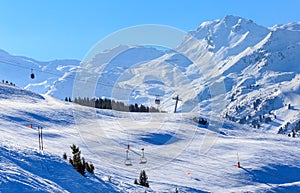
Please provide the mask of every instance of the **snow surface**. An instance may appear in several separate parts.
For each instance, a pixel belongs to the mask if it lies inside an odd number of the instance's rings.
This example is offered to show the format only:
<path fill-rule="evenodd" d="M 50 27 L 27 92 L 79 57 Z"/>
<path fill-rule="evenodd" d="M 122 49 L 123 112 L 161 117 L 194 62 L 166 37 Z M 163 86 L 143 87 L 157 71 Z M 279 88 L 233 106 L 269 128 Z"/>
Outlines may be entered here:
<path fill-rule="evenodd" d="M 11 86 L 0 84 L 0 120 L 1 139 L 0 144 L 0 192 L 145 192 L 174 192 L 176 187 L 182 192 L 300 192 L 300 186 L 299 139 L 274 134 L 257 130 L 228 121 L 223 121 L 216 118 L 209 118 L 210 124 L 207 129 L 198 127 L 192 120 L 196 113 L 180 113 L 176 114 L 158 113 L 150 113 L 140 114 L 120 112 L 109 110 L 98 110 L 60 101 L 48 96 L 43 96 Z M 65 161 L 61 157 L 65 151 L 70 157 L 70 150 L 69 146 L 74 143 L 79 146 L 84 157 L 95 165 L 95 175 L 89 175 L 85 178 L 80 175 Z M 150 188 L 145 188 L 132 184 L 144 168 L 149 178 Z M 44 152 L 38 152 L 38 145 L 37 126 L 42 126 L 44 130 Z M 131 145 L 129 157 L 132 161 L 133 166 L 124 166 L 125 153 L 128 143 Z M 145 155 L 148 160 L 147 164 L 139 164 L 141 153 L 140 148 L 145 148 Z M 237 151 L 242 168 L 237 168 Z M 33 128 L 29 128 L 29 123 L 33 123 Z M 109 183 L 109 176 L 113 177 Z"/>

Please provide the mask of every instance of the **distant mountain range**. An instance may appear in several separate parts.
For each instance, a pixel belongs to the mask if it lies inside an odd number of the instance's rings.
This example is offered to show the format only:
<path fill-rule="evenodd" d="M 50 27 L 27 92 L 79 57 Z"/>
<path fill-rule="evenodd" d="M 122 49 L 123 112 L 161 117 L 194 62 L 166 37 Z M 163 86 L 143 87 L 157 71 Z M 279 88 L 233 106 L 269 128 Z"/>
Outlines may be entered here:
<path fill-rule="evenodd" d="M 195 31 L 189 32 L 180 45 L 174 50 L 162 50 L 154 48 L 139 46 L 128 46 L 125 52 L 121 53 L 108 64 L 103 72 L 92 69 L 98 73 L 94 96 L 99 97 L 105 96 L 129 103 L 142 103 L 149 106 L 155 106 L 154 100 L 158 97 L 161 101 L 160 108 L 172 113 L 175 101 L 171 99 L 178 95 L 182 100 L 179 104 L 179 112 L 198 111 L 205 116 L 217 116 L 257 128 L 270 129 L 277 133 L 281 126 L 287 132 L 293 128 L 300 118 L 300 54 L 300 23 L 291 23 L 268 28 L 258 25 L 251 20 L 235 16 L 227 16 L 222 19 L 202 23 Z M 73 97 L 74 80 L 77 72 L 80 68 L 80 61 L 74 60 L 58 60 L 47 62 L 40 62 L 26 57 L 14 56 L 4 51 L 0 51 L 0 79 L 11 81 L 17 85 L 36 92 L 53 96 L 60 99 L 67 97 Z M 108 56 L 124 45 L 96 55 L 100 59 Z M 30 79 L 31 68 L 36 75 L 36 79 Z M 89 76 L 85 84 L 89 84 Z"/>

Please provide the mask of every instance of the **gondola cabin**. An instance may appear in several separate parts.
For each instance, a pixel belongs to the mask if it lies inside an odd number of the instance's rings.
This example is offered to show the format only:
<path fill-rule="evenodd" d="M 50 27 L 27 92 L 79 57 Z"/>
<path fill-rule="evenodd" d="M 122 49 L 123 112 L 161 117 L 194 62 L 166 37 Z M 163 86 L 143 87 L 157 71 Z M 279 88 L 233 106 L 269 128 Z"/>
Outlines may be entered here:
<path fill-rule="evenodd" d="M 31 71 L 31 76 L 30 74 L 31 79 L 34 79 L 35 77 L 35 73 L 34 75 L 32 68 Z"/>
<path fill-rule="evenodd" d="M 160 104 L 160 100 L 159 99 L 155 99 L 155 104 L 159 105 Z"/>

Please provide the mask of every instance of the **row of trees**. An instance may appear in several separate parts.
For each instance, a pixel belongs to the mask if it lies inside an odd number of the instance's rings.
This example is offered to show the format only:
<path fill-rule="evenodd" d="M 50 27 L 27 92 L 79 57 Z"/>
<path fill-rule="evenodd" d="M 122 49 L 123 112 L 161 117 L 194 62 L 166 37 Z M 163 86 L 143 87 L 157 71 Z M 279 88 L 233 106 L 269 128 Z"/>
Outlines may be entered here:
<path fill-rule="evenodd" d="M 93 98 L 91 99 L 87 97 L 82 98 L 78 97 L 77 99 L 77 97 L 72 101 L 70 97 L 66 97 L 65 100 L 65 101 L 72 102 L 76 103 L 77 104 L 85 106 L 92 107 L 100 109 L 112 109 L 117 111 L 132 112 L 159 112 L 159 110 L 157 108 L 145 106 L 141 104 L 141 105 L 136 104 L 126 105 L 122 102 L 117 101 L 105 98 L 106 99 L 98 98 Z"/>
<path fill-rule="evenodd" d="M 17 86 L 15 84 L 6 80 L 7 81 L 3 80 L 2 81 L 3 84 L 8 84 L 12 86 Z"/>
<path fill-rule="evenodd" d="M 289 126 L 291 130 L 288 134 L 289 137 L 296 137 L 297 133 L 298 133 L 299 136 L 300 126 L 300 120 L 298 120 L 298 122 L 293 126 L 290 127 L 291 124 L 292 123 L 288 122 L 283 126 L 279 128 L 278 133 L 279 134 L 286 134 L 289 128 Z"/>

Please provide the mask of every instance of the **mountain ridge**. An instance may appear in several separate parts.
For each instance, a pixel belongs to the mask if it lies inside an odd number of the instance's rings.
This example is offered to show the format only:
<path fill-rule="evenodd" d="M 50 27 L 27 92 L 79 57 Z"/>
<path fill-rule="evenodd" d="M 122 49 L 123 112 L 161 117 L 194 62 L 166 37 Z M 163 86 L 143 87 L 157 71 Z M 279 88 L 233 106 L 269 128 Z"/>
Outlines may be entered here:
<path fill-rule="evenodd" d="M 287 123 L 271 118 L 277 124 L 258 124 L 259 116 L 267 116 L 267 112 L 272 112 L 288 122 L 293 120 L 283 115 L 285 106 L 298 98 L 300 94 L 298 89 L 299 85 L 297 81 L 300 71 L 299 65 L 300 58 L 297 54 L 300 50 L 300 23 L 297 22 L 266 27 L 260 26 L 251 20 L 236 16 L 229 15 L 222 19 L 202 23 L 196 30 L 190 31 L 180 45 L 172 51 L 164 51 L 142 46 L 130 46 L 106 65 L 104 71 L 99 68 L 92 69 L 98 77 L 85 77 L 87 82 L 96 82 L 96 85 L 91 85 L 95 90 L 93 96 L 113 98 L 117 100 L 129 103 L 142 103 L 149 106 L 155 105 L 153 101 L 157 98 L 161 99 L 160 109 L 173 112 L 174 106 L 173 96 L 179 95 L 183 100 L 179 105 L 179 112 L 197 111 L 206 114 L 220 115 L 238 122 L 244 122 L 254 127 L 258 126 L 276 131 Z M 80 67 L 79 61 L 58 60 L 53 62 L 45 63 L 38 63 L 39 67 L 34 66 L 36 70 L 37 79 L 28 81 L 19 80 L 21 86 L 40 93 L 46 93 L 57 98 L 74 97 L 73 89 L 82 86 L 73 84 Z M 116 48 L 112 48 L 96 58 L 93 62 L 101 64 L 104 58 L 109 57 Z M 256 100 L 262 101 L 261 108 L 266 108 L 263 112 L 256 110 L 252 107 Z M 26 68 L 19 74 L 28 74 L 32 65 L 26 61 Z M 275 107 L 263 107 L 271 101 L 275 101 Z M 297 112 L 288 112 L 289 117 L 298 117 Z M 1 73 L 10 69 L 1 64 Z M 298 107 L 297 102 L 294 106 Z"/>

